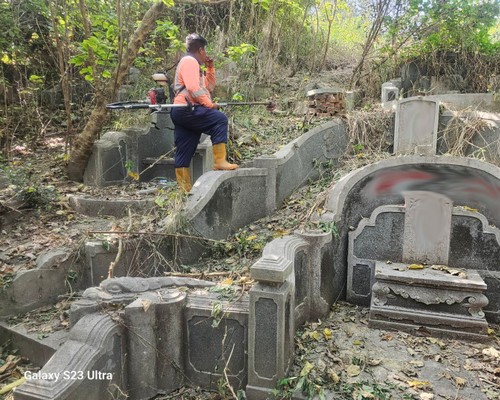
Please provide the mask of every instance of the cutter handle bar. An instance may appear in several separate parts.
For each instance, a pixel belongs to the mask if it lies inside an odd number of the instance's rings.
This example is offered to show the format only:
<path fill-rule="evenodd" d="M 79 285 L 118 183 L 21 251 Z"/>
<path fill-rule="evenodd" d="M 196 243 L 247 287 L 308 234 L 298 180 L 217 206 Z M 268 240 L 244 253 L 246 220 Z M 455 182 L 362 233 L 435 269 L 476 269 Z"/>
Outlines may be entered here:
<path fill-rule="evenodd" d="M 147 102 L 141 101 L 130 101 L 126 102 L 111 103 L 106 105 L 106 109 L 144 109 L 159 110 L 177 108 L 185 108 L 191 106 L 187 104 L 151 104 Z M 221 107 L 232 106 L 248 106 L 261 105 L 272 106 L 273 102 L 222 102 L 217 104 Z"/>

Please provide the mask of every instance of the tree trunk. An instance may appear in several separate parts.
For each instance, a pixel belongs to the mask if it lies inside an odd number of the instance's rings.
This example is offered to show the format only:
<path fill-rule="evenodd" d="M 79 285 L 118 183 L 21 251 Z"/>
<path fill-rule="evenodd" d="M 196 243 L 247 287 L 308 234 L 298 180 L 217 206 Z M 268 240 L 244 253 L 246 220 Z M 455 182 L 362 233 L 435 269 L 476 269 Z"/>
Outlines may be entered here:
<path fill-rule="evenodd" d="M 115 78 L 103 91 L 96 91 L 96 105 L 92 112 L 88 121 L 80 135 L 76 138 L 67 168 L 68 178 L 74 181 L 82 181 L 84 173 L 86 167 L 92 151 L 92 147 L 102 128 L 109 121 L 109 116 L 105 105 L 112 101 L 117 90 L 123 83 L 128 74 L 130 67 L 135 59 L 144 41 L 155 25 L 156 21 L 166 9 L 165 2 L 160 0 L 154 3 L 145 14 L 139 26 L 129 39 L 127 48 L 123 56 L 119 62 L 115 72 Z M 207 2 L 204 0 L 178 0 L 177 3 L 194 4 L 204 3 L 209 4 L 217 4 L 226 2 L 230 0 L 210 0 Z M 83 6 L 84 1 L 80 0 L 82 10 L 86 10 Z M 97 71 L 96 65 L 93 65 L 93 71 Z"/>
<path fill-rule="evenodd" d="M 130 38 L 127 49 L 115 72 L 116 79 L 105 89 L 103 93 L 96 93 L 96 104 L 90 116 L 88 121 L 80 135 L 76 138 L 67 168 L 68 178 L 75 181 L 82 181 L 85 169 L 91 154 L 92 147 L 102 128 L 109 120 L 108 110 L 105 107 L 106 103 L 111 102 L 116 91 L 123 83 L 127 75 L 131 65 L 135 59 L 140 48 L 149 33 L 154 27 L 156 21 L 165 9 L 165 5 L 161 0 L 152 5 L 150 9 L 145 13 L 140 25 Z"/>

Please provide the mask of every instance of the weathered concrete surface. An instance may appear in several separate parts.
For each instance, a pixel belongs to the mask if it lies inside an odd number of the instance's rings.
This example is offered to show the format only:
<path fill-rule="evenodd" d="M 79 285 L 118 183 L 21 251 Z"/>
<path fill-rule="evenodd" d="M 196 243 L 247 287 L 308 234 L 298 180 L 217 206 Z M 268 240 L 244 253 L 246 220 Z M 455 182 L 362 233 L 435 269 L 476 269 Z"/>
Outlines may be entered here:
<path fill-rule="evenodd" d="M 9 347 L 18 350 L 20 354 L 28 358 L 33 365 L 39 367 L 43 367 L 53 355 L 62 345 L 67 340 L 68 334 L 66 331 L 62 330 L 51 333 L 46 337 L 40 339 L 37 332 L 28 332 L 26 328 L 22 324 L 14 325 L 10 325 L 6 322 L 0 320 L 0 343 L 4 344 L 9 343 Z"/>
<path fill-rule="evenodd" d="M 416 154 L 435 155 L 436 153 L 438 124 L 439 120 L 439 102 L 430 100 L 425 97 L 418 97 L 401 100 L 397 102 L 394 145 L 394 153 L 399 154 Z"/>
<path fill-rule="evenodd" d="M 69 195 L 68 197 L 70 206 L 79 214 L 80 214 L 92 217 L 107 216 L 111 216 L 119 218 L 126 216 L 129 210 L 136 214 L 139 213 L 148 213 L 151 209 L 155 207 L 154 198 L 138 199 L 112 199 L 108 198 L 104 199 L 100 198 L 92 198 L 87 196 Z"/>
<path fill-rule="evenodd" d="M 461 338 L 467 338 L 484 341 L 488 339 L 487 329 L 488 325 L 484 316 L 483 308 L 488 304 L 488 300 L 483 293 L 486 289 L 486 284 L 476 271 L 468 269 L 465 276 L 455 276 L 434 266 L 421 269 L 410 269 L 408 264 L 394 263 L 389 264 L 377 260 L 375 268 L 375 282 L 372 288 L 372 293 L 369 322 L 371 326 L 386 329 L 393 329 L 407 331 L 414 334 L 425 331 L 428 335 Z"/>
<path fill-rule="evenodd" d="M 326 328 L 331 329 L 332 333 L 331 339 L 303 340 L 302 343 L 306 348 L 301 358 L 297 358 L 290 375 L 298 376 L 308 361 L 315 367 L 308 376 L 312 382 L 321 377 L 326 399 L 358 398 L 363 390 L 380 398 L 395 399 L 431 399 L 435 399 L 490 400 L 498 398 L 498 388 L 489 382 L 495 382 L 494 371 L 497 365 L 498 356 L 487 357 L 488 352 L 499 354 L 500 342 L 498 336 L 490 335 L 491 341 L 485 343 L 412 335 L 405 332 L 376 329 L 368 327 L 368 309 L 340 302 L 334 306 L 332 312 L 319 323 L 307 325 L 303 330 L 306 335 L 314 330 L 320 333 Z M 337 383 L 325 375 L 325 371 L 333 371 L 340 381 Z M 358 375 L 347 373 L 358 364 L 361 364 Z M 339 392 L 341 388 L 351 388 L 352 393 Z M 421 386 L 410 386 L 421 381 Z"/>
<path fill-rule="evenodd" d="M 200 386 L 208 390 L 216 390 L 218 381 L 224 378 L 223 374 L 225 370 L 230 384 L 237 390 L 245 387 L 247 380 L 247 361 L 249 345 L 249 306 L 247 294 L 241 296 L 235 301 L 228 301 L 220 298 L 214 293 L 197 291 L 190 294 L 188 298 L 181 326 L 184 330 L 183 350 L 184 358 L 184 371 L 187 384 L 191 386 Z M 213 312 L 215 305 L 224 313 L 220 316 Z"/>
<path fill-rule="evenodd" d="M 233 171 L 210 171 L 194 184 L 192 191 L 185 208 L 185 216 L 191 227 L 197 234 L 207 238 L 216 239 L 224 239 L 230 234 L 245 225 L 267 215 L 266 202 L 266 186 L 267 170 L 259 168 L 244 168 Z"/>
<path fill-rule="evenodd" d="M 69 288 L 67 285 L 67 275 L 70 270 L 74 271 L 78 271 L 80 267 L 74 264 L 73 254 L 70 249 L 61 248 L 55 249 L 41 255 L 37 259 L 35 269 L 23 271 L 17 274 L 11 283 L 0 291 L 0 316 L 11 315 L 29 311 L 35 309 L 44 305 L 56 303 L 59 295 L 66 292 Z M 74 289 L 78 289 L 82 282 L 79 280 L 73 283 Z"/>
<path fill-rule="evenodd" d="M 124 385 L 123 366 L 124 346 L 122 333 L 123 329 L 108 315 L 100 315 L 96 314 L 83 317 L 71 331 L 67 341 L 45 365 L 40 372 L 46 374 L 44 379 L 29 379 L 15 390 L 14 399 L 19 400 L 47 399 L 56 400 L 71 399 L 77 400 L 122 398 L 121 391 Z"/>
<path fill-rule="evenodd" d="M 127 154 L 132 146 L 132 139 L 124 132 L 111 131 L 105 133 L 102 137 L 94 143 L 92 153 L 89 159 L 84 175 L 84 182 L 88 185 L 104 186 L 124 183 L 127 177 L 127 172 L 125 166 L 127 159 Z"/>
<path fill-rule="evenodd" d="M 317 179 L 318 175 L 318 164 L 324 162 L 331 160 L 334 168 L 340 158 L 346 151 L 349 140 L 345 126 L 343 122 L 339 120 L 334 120 L 311 130 L 290 143 L 271 156 L 264 157 L 263 159 L 276 158 L 276 205 L 279 206 L 285 198 L 289 196 L 295 190 L 306 183 L 308 179 Z M 258 157 L 255 161 L 255 166 L 264 167 Z"/>
<path fill-rule="evenodd" d="M 471 207 L 477 210 L 477 221 L 481 220 L 480 214 L 484 216 L 483 225 L 470 221 L 467 229 L 457 227 L 461 218 L 458 211 L 451 228 L 449 262 L 450 266 L 483 270 L 499 271 L 499 267 L 496 262 L 499 243 L 495 233 L 487 233 L 489 225 L 500 226 L 500 169 L 490 164 L 471 159 L 464 159 L 449 157 L 400 157 L 395 159 L 386 160 L 354 171 L 339 181 L 329 194 L 326 207 L 329 211 L 323 217 L 325 221 L 335 222 L 340 235 L 339 239 L 335 244 L 334 260 L 335 270 L 340 271 L 347 267 L 348 255 L 348 231 L 357 228 L 363 217 L 369 217 L 378 207 L 403 206 L 403 192 L 410 190 L 422 190 L 441 194 L 450 198 L 455 206 Z M 368 304 L 361 299 L 369 300 L 373 269 L 373 260 L 390 261 L 402 261 L 402 247 L 398 242 L 402 243 L 404 221 L 389 209 L 378 213 L 369 225 L 375 226 L 376 217 L 381 217 L 379 230 L 369 227 L 368 234 L 362 243 L 354 245 L 357 250 L 350 262 L 354 268 L 348 277 L 348 282 L 358 282 L 358 289 L 354 288 L 351 294 L 364 304 Z M 471 246 L 476 247 L 472 252 L 479 261 L 470 263 L 462 261 L 461 242 L 471 250 Z M 488 291 L 487 295 L 491 303 L 494 293 Z M 460 239 L 458 231 L 464 236 Z M 493 306 L 498 309 L 500 304 Z"/>
<path fill-rule="evenodd" d="M 451 94 L 440 94 L 425 96 L 426 99 L 444 103 L 450 107 L 457 109 L 474 108 L 472 109 L 478 110 L 496 112 L 500 112 L 500 102 L 493 93 L 467 93 L 463 94 L 459 93 L 453 93 Z"/>

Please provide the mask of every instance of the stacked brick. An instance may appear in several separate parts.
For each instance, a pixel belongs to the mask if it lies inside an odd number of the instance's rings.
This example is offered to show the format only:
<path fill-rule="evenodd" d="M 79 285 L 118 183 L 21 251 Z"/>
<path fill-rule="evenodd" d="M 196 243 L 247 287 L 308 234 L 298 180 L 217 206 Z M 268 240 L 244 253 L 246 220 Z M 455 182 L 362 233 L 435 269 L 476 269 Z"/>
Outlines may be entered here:
<path fill-rule="evenodd" d="M 337 115 L 343 113 L 345 109 L 344 93 L 335 89 L 315 89 L 307 92 L 308 102 L 308 115 L 320 117 L 325 117 Z"/>

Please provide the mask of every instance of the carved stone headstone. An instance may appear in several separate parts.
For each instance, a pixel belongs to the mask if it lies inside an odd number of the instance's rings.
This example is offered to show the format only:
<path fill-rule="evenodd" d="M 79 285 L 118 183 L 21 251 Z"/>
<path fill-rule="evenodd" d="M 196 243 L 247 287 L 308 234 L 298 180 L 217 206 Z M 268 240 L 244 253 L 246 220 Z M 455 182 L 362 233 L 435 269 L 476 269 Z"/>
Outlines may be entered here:
<path fill-rule="evenodd" d="M 422 97 L 405 99 L 399 102 L 397 107 L 394 146 L 394 152 L 397 154 L 409 154 L 414 153 L 419 154 L 432 155 L 436 155 L 437 134 L 439 115 L 439 102 L 426 100 Z"/>
<path fill-rule="evenodd" d="M 412 191 L 410 192 L 404 192 L 406 206 L 403 245 L 403 262 L 411 263 L 440 264 L 448 264 L 449 251 L 450 245 L 450 234 L 451 220 L 453 205 L 451 201 L 448 197 L 434 192 L 422 191 Z"/>

